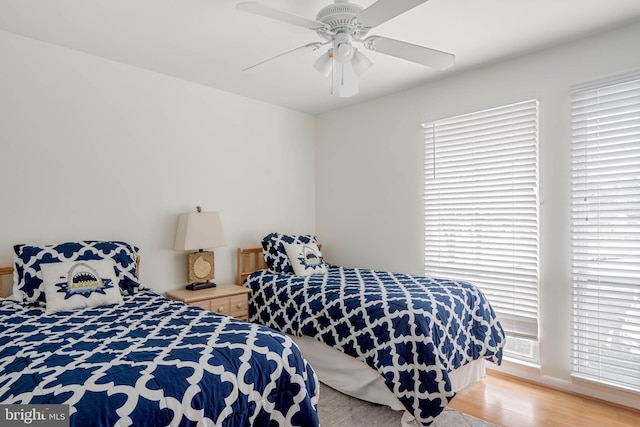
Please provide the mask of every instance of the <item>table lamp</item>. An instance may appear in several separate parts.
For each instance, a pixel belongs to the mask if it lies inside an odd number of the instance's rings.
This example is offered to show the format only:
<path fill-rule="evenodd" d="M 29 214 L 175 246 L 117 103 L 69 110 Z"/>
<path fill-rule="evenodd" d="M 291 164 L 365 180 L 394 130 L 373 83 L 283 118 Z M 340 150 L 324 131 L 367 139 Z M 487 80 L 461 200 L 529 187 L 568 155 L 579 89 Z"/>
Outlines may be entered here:
<path fill-rule="evenodd" d="M 203 250 L 227 245 L 222 227 L 219 212 L 202 212 L 201 206 L 196 206 L 196 212 L 180 214 L 177 227 L 173 249 L 183 251 L 193 251 L 187 255 L 187 262 L 188 284 L 186 288 L 190 290 L 196 290 L 209 288 L 217 286 L 213 281 L 214 275 L 214 252 Z"/>

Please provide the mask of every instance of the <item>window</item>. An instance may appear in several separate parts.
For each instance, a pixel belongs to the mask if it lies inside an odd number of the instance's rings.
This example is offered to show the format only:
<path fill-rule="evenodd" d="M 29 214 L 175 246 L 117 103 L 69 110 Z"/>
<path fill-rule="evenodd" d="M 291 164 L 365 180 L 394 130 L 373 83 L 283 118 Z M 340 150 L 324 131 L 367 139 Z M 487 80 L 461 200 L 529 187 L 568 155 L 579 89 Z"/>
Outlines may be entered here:
<path fill-rule="evenodd" d="M 467 280 L 477 285 L 490 301 L 508 336 L 506 354 L 527 361 L 537 363 L 538 312 L 538 164 L 537 130 L 538 100 L 528 101 L 424 124 L 425 136 L 424 200 L 425 258 L 425 272 L 429 275 Z"/>
<path fill-rule="evenodd" d="M 572 368 L 574 376 L 640 392 L 640 72 L 571 89 L 571 242 L 572 304 Z"/>

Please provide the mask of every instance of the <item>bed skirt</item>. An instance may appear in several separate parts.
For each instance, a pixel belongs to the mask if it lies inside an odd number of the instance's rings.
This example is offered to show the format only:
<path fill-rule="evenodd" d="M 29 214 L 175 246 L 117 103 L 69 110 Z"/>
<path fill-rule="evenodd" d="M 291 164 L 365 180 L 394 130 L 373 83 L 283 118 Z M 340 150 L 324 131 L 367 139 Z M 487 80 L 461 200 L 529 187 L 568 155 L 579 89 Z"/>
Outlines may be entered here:
<path fill-rule="evenodd" d="M 306 360 L 310 363 L 321 382 L 347 395 L 374 403 L 388 406 L 394 410 L 405 411 L 401 421 L 403 426 L 416 426 L 412 423 L 414 418 L 387 387 L 382 376 L 376 371 L 358 359 L 345 354 L 310 337 L 298 337 L 289 335 L 297 344 Z M 480 380 L 486 376 L 485 359 L 478 359 L 449 373 L 449 377 L 454 391 L 459 391 Z"/>

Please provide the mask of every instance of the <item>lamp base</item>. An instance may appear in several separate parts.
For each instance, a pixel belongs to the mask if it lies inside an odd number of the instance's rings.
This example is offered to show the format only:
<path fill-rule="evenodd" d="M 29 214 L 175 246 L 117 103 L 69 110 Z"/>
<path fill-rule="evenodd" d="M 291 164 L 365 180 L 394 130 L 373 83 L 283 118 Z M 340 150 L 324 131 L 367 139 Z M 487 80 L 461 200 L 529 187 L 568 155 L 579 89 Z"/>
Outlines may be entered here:
<path fill-rule="evenodd" d="M 213 282 L 206 281 L 208 282 L 192 283 L 188 284 L 186 287 L 187 290 L 189 290 L 193 291 L 211 288 L 216 287 L 216 284 Z"/>

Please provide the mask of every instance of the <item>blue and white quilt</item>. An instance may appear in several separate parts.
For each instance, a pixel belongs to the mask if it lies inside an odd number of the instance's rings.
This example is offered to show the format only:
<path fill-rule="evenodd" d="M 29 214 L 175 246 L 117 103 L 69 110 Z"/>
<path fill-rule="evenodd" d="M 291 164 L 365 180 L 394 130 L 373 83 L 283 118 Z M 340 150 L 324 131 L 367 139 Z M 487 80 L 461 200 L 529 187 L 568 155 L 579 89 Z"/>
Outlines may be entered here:
<path fill-rule="evenodd" d="M 474 360 L 483 358 L 497 364 L 501 363 L 505 336 L 492 308 L 482 292 L 472 284 L 465 282 L 362 269 L 330 266 L 327 274 L 316 274 L 302 277 L 289 274 L 274 274 L 264 270 L 252 273 L 244 284 L 252 289 L 250 301 L 250 320 L 295 336 L 310 336 L 364 362 L 382 375 L 387 386 L 414 417 L 424 425 L 429 425 L 455 395 L 449 379 L 449 372 Z"/>
<path fill-rule="evenodd" d="M 168 300 L 146 288 L 134 295 L 124 296 L 124 304 L 49 313 L 40 308 L 0 299 L 0 403 L 70 404 L 70 426 L 185 426 L 189 425 L 236 426 L 318 426 L 317 408 L 318 384 L 316 375 L 289 338 L 273 330 Z"/>

